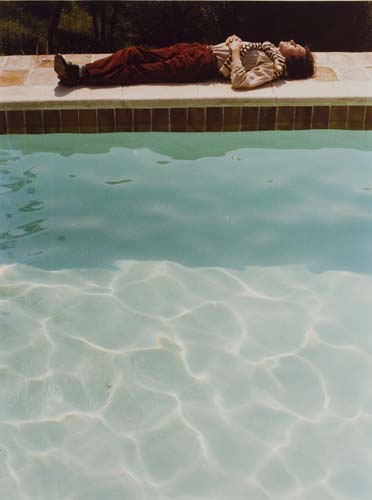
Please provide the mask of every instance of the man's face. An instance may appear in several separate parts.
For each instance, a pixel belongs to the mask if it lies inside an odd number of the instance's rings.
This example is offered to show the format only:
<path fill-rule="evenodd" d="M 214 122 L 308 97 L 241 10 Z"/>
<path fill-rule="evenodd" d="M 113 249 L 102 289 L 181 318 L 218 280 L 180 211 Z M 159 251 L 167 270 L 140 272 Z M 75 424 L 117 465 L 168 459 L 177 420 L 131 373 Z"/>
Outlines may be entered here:
<path fill-rule="evenodd" d="M 281 53 L 284 57 L 290 57 L 292 56 L 303 57 L 306 55 L 306 51 L 304 47 L 301 45 L 297 43 L 292 39 L 289 41 L 281 41 L 279 44 L 279 49 Z"/>

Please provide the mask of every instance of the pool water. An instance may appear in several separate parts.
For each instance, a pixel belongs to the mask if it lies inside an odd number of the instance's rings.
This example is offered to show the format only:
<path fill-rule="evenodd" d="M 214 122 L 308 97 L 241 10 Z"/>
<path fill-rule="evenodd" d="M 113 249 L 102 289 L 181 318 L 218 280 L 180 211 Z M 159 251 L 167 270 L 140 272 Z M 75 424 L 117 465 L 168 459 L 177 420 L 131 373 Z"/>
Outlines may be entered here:
<path fill-rule="evenodd" d="M 290 500 L 371 499 L 372 481 L 372 132 L 301 131 L 217 134 L 131 134 L 24 136 L 0 137 L 0 490 L 5 500 L 138 500 Z"/>

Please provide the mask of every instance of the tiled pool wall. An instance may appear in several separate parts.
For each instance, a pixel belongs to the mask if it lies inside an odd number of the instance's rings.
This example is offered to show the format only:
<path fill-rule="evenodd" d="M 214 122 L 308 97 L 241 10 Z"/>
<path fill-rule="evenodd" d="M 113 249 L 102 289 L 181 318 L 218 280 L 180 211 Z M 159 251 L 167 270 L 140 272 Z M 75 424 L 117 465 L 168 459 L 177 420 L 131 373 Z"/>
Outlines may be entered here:
<path fill-rule="evenodd" d="M 343 52 L 316 52 L 317 72 L 310 81 L 292 80 L 278 82 L 244 93 L 234 91 L 227 82 L 221 80 L 181 85 L 143 85 L 124 87 L 91 88 L 79 87 L 73 89 L 59 86 L 53 67 L 53 55 L 15 56 L 0 56 L 0 134 L 139 132 L 198 132 L 329 129 L 372 130 L 372 52 L 349 53 Z M 85 64 L 109 54 L 66 54 L 67 60 L 77 64 Z"/>
<path fill-rule="evenodd" d="M 267 106 L 191 107 L 153 108 L 135 108 L 61 109 L 14 110 L 0 111 L 0 134 L 7 134 L 79 133 L 136 132 L 162 131 L 167 132 L 198 132 L 287 130 L 328 129 L 372 130 L 372 106 L 344 106 L 320 106 Z"/>

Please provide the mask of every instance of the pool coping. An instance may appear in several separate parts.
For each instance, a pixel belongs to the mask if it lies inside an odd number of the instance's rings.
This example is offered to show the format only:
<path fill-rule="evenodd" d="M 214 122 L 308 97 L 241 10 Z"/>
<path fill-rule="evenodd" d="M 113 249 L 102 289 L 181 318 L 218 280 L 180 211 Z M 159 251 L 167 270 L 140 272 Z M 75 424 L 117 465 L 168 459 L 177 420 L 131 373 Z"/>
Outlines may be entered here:
<path fill-rule="evenodd" d="M 309 129 L 314 128 L 335 128 L 359 130 L 372 130 L 372 53 L 319 52 L 315 54 L 318 70 L 315 78 L 301 81 L 276 81 L 249 91 L 232 89 L 228 81 L 215 80 L 196 84 L 140 85 L 129 87 L 62 87 L 57 84 L 58 80 L 53 70 L 53 55 L 21 56 L 0 56 L 0 133 L 88 133 L 126 131 L 157 131 L 182 132 Z M 108 54 L 73 54 L 66 56 L 69 61 L 80 63 L 89 62 Z"/>

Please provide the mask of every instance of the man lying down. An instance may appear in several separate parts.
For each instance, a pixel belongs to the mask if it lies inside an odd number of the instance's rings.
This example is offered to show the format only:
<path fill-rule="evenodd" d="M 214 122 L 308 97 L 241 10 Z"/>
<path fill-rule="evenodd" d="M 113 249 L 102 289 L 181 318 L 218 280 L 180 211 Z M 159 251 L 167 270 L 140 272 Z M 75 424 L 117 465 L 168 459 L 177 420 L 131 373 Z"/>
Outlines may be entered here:
<path fill-rule="evenodd" d="M 243 42 L 237 35 L 231 35 L 222 43 L 215 45 L 196 43 L 178 43 L 167 47 L 151 49 L 136 45 L 121 49 L 108 56 L 84 65 L 79 65 L 66 62 L 62 55 L 57 54 L 54 59 L 54 68 L 59 78 L 59 84 L 68 86 L 83 85 L 90 86 L 119 85 L 123 86 L 139 84 L 172 82 L 183 83 L 201 82 L 218 76 L 230 79 L 233 89 L 251 89 L 280 78 L 302 79 L 312 77 L 315 72 L 314 57 L 308 46 L 302 46 L 293 40 L 281 41 L 277 47 L 272 42 Z"/>

